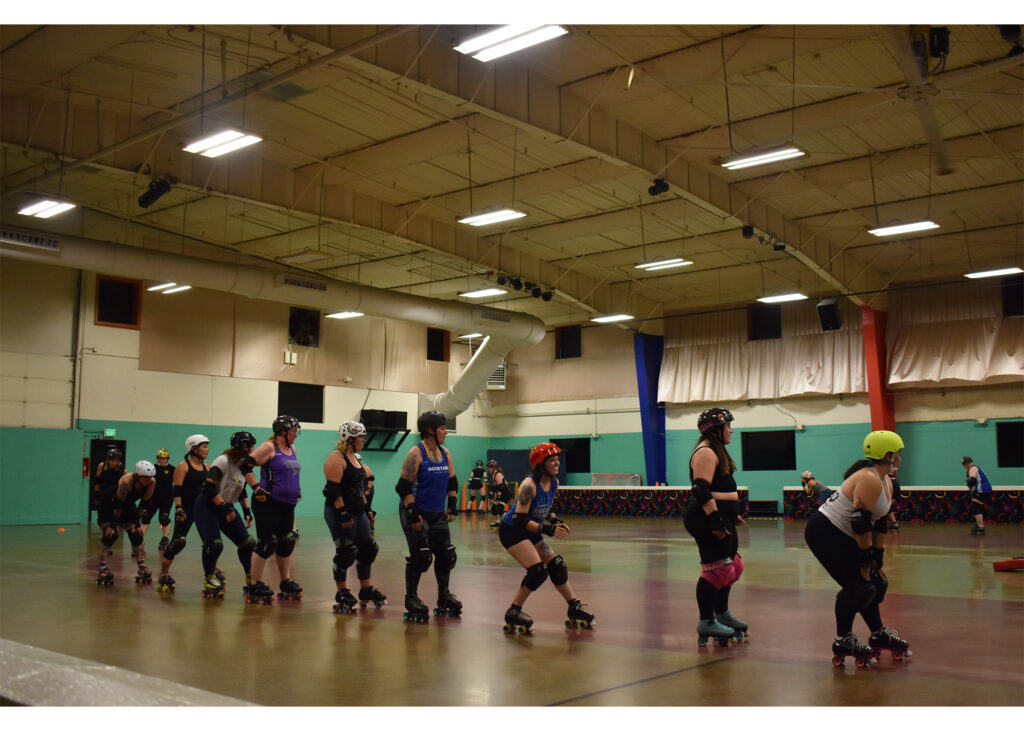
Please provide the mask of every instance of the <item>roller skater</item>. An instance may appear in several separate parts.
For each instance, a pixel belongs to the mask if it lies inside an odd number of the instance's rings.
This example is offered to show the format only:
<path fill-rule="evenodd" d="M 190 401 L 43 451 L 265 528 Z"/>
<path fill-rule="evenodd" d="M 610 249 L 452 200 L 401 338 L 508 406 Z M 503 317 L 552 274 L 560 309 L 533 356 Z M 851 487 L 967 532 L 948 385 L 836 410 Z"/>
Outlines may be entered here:
<path fill-rule="evenodd" d="M 468 511 L 474 513 L 485 513 L 484 506 L 486 500 L 485 479 L 485 471 L 482 460 L 477 460 L 476 465 L 472 471 L 470 477 L 467 487 L 470 497 L 470 503 L 468 507 Z"/>
<path fill-rule="evenodd" d="M 709 620 L 701 619 L 696 626 L 696 630 L 698 634 L 698 647 L 706 647 L 709 638 L 714 638 L 718 643 L 722 647 L 728 646 L 735 636 L 735 630 L 713 619 Z"/>
<path fill-rule="evenodd" d="M 901 661 L 905 657 L 911 657 L 912 653 L 909 648 L 909 643 L 905 640 L 898 636 L 895 630 L 883 626 L 881 630 L 872 633 L 869 638 L 869 645 L 878 655 L 880 650 L 889 650 L 894 661 Z"/>
<path fill-rule="evenodd" d="M 734 617 L 728 609 L 723 612 L 716 613 L 715 620 L 720 624 L 730 628 L 734 631 L 734 640 L 741 643 L 745 637 L 749 637 L 748 624 Z"/>
<path fill-rule="evenodd" d="M 149 528 L 153 514 L 158 515 L 158 520 L 162 536 L 158 548 L 158 552 L 162 552 L 169 542 L 171 515 L 171 511 L 173 504 L 173 476 L 175 467 L 169 464 L 169 452 L 165 449 L 159 449 L 156 454 L 155 473 L 156 486 L 152 500 L 153 511 L 142 518 L 141 525 L 141 530 L 144 536 Z"/>
<path fill-rule="evenodd" d="M 865 650 L 877 657 L 879 651 L 863 645 L 852 633 L 854 619 L 859 612 L 873 635 L 879 635 L 874 642 L 883 644 L 893 641 L 881 620 L 880 607 L 888 588 L 888 580 L 883 569 L 884 549 L 881 544 L 885 534 L 887 518 L 891 505 L 893 490 L 891 475 L 901 463 L 904 442 L 896 432 L 880 430 L 868 433 L 863 445 L 865 460 L 856 461 L 846 472 L 841 487 L 807 522 L 804 539 L 816 558 L 840 586 L 835 602 L 836 631 L 833 663 L 838 666 L 846 656 L 853 656 L 861 668 L 870 663 Z M 897 642 L 897 652 L 903 653 Z"/>
<path fill-rule="evenodd" d="M 462 612 L 462 604 L 455 595 L 445 591 L 438 599 L 437 605 L 433 611 L 434 616 L 459 617 Z"/>
<path fill-rule="evenodd" d="M 158 579 L 155 586 L 155 591 L 162 593 L 173 593 L 175 588 L 175 580 L 168 574 L 163 574 Z"/>
<path fill-rule="evenodd" d="M 573 531 L 551 511 L 557 491 L 561 449 L 552 442 L 537 444 L 530 452 L 529 459 L 532 471 L 521 483 L 518 496 L 503 515 L 498 531 L 499 540 L 512 557 L 525 569 L 526 573 L 512 599 L 509 611 L 522 608 L 529 596 L 549 578 L 555 588 L 568 604 L 566 627 L 591 628 L 595 615 L 583 610 L 568 581 L 568 568 L 562 556 L 556 555 L 544 537 L 565 538 Z"/>
<path fill-rule="evenodd" d="M 374 604 L 375 608 L 379 609 L 387 603 L 387 597 L 381 592 L 371 585 L 360 589 L 358 597 L 360 608 L 366 608 L 368 603 Z"/>
<path fill-rule="evenodd" d="M 114 575 L 105 562 L 101 561 L 98 566 L 98 571 L 96 581 L 97 584 L 103 586 L 109 586 L 113 585 L 115 579 Z"/>
<path fill-rule="evenodd" d="M 280 582 L 278 597 L 279 600 L 291 600 L 296 601 L 301 599 L 303 588 L 292 579 L 286 579 Z"/>
<path fill-rule="evenodd" d="M 138 572 L 134 579 L 135 583 L 140 584 L 147 584 L 152 582 L 152 572 L 145 563 L 143 558 L 138 561 Z"/>
<path fill-rule="evenodd" d="M 400 476 L 395 488 L 400 498 L 399 515 L 409 550 L 405 572 L 407 617 L 413 617 L 413 621 L 426 621 L 426 608 L 418 598 L 418 588 L 421 576 L 433 565 L 437 584 L 438 610 L 445 610 L 444 616 L 457 616 L 454 604 L 448 602 L 450 577 L 457 561 L 456 549 L 452 544 L 448 525 L 458 514 L 456 502 L 458 487 L 453 460 L 448 449 L 442 446 L 447 434 L 447 419 L 443 413 L 432 411 L 420 414 L 416 423 L 422 441 L 410 449 L 403 462 Z"/>
<path fill-rule="evenodd" d="M 523 611 L 522 607 L 512 604 L 505 614 L 505 623 L 503 627 L 504 634 L 526 634 L 531 633 L 531 629 L 534 621 L 530 616 Z"/>
<path fill-rule="evenodd" d="M 845 657 L 853 657 L 858 668 L 865 668 L 877 661 L 878 653 L 870 647 L 862 643 L 851 631 L 841 638 L 837 637 L 832 644 L 833 663 L 836 667 L 843 665 Z"/>
<path fill-rule="evenodd" d="M 133 473 L 122 475 L 115 485 L 107 489 L 99 498 L 97 517 L 102 533 L 100 540 L 97 583 L 113 584 L 113 575 L 106 563 L 112 554 L 112 549 L 123 529 L 131 545 L 131 554 L 138 566 L 138 572 L 134 579 L 135 583 L 150 583 L 152 574 L 145 562 L 145 552 L 139 517 L 151 509 L 151 501 L 155 486 L 155 467 L 145 459 L 136 463 Z"/>
<path fill-rule="evenodd" d="M 348 588 L 338 589 L 335 598 L 335 603 L 333 606 L 333 612 L 336 614 L 350 614 L 356 612 L 356 607 L 357 601 Z"/>
<path fill-rule="evenodd" d="M 90 509 L 98 511 L 100 496 L 104 493 L 117 485 L 120 478 L 128 473 L 124 464 L 124 454 L 120 449 L 112 448 L 107 451 L 104 461 L 97 466 L 96 472 L 92 479 L 92 492 L 90 498 Z"/>
<path fill-rule="evenodd" d="M 215 573 L 205 574 L 203 586 L 201 594 L 203 598 L 212 598 L 223 599 L 225 594 L 224 584 L 218 578 Z"/>
<path fill-rule="evenodd" d="M 405 610 L 403 617 L 404 622 L 426 623 L 429 619 L 429 611 L 427 606 L 415 595 L 407 595 L 405 599 Z"/>
<path fill-rule="evenodd" d="M 172 479 L 172 500 L 175 508 L 173 529 L 170 540 L 161 556 L 160 575 L 167 575 L 175 558 L 186 546 L 186 538 L 196 519 L 195 504 L 204 489 L 208 474 L 209 467 L 205 461 L 209 453 L 209 439 L 201 434 L 193 434 L 186 438 L 185 443 L 186 454 L 181 462 L 175 467 Z"/>
<path fill-rule="evenodd" d="M 985 535 L 984 515 L 988 504 L 992 498 L 992 485 L 983 470 L 973 463 L 973 459 L 969 456 L 964 456 L 960 462 L 966 471 L 966 483 L 968 490 L 969 507 L 975 522 L 971 529 L 971 536 Z"/>

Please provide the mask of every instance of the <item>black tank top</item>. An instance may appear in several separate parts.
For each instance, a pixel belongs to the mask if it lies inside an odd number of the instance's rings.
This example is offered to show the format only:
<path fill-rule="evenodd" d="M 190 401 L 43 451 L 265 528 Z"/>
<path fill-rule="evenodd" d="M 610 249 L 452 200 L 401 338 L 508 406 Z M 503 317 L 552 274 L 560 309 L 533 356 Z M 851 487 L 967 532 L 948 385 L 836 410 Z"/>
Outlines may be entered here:
<path fill-rule="evenodd" d="M 711 491 L 724 493 L 737 491 L 737 484 L 733 475 L 723 473 L 721 464 L 716 466 L 715 474 L 711 484 Z M 693 482 L 692 457 L 698 449 L 706 448 L 711 449 L 708 445 L 703 445 L 697 447 L 691 455 L 689 474 L 691 483 Z"/>
<path fill-rule="evenodd" d="M 190 499 L 189 502 L 193 501 L 201 491 L 207 478 L 208 471 L 204 463 L 203 469 L 195 469 L 192 465 L 190 461 L 186 458 L 187 472 L 182 482 L 181 493 L 183 499 Z"/>
<path fill-rule="evenodd" d="M 104 462 L 104 467 L 97 479 L 98 490 L 101 494 L 107 492 L 112 487 L 116 486 L 120 478 L 124 473 L 124 466 L 109 469 Z"/>
<path fill-rule="evenodd" d="M 340 484 L 342 498 L 347 509 L 354 516 L 364 513 L 366 502 L 365 498 L 366 482 L 366 474 L 364 468 L 353 466 L 346 457 L 345 462 L 346 466 L 342 476 Z"/>
<path fill-rule="evenodd" d="M 156 481 L 156 494 L 165 494 L 171 490 L 173 483 L 173 478 L 174 466 L 169 464 L 165 465 L 155 465 L 156 473 L 155 477 Z"/>

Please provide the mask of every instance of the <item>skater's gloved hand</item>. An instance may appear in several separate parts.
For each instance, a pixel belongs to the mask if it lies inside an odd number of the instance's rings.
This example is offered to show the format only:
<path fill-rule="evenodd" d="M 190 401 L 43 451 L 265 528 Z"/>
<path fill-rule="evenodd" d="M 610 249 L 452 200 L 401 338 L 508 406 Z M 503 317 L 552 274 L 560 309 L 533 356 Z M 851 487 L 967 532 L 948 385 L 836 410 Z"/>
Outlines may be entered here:
<path fill-rule="evenodd" d="M 724 520 L 718 509 L 707 515 L 710 532 L 719 539 L 724 539 L 726 535 L 730 534 L 725 525 Z"/>
<path fill-rule="evenodd" d="M 892 521 L 889 526 L 889 532 L 893 532 L 898 534 L 900 529 L 900 524 L 896 521 Z"/>
<path fill-rule="evenodd" d="M 252 523 L 252 515 L 251 510 L 248 505 L 242 504 L 242 510 L 245 521 L 246 528 L 251 527 Z"/>
<path fill-rule="evenodd" d="M 187 517 L 184 511 L 181 506 L 178 505 L 175 518 L 176 522 L 181 523 L 186 522 Z"/>
<path fill-rule="evenodd" d="M 555 535 L 556 525 L 549 522 L 542 522 L 539 527 L 539 532 L 544 535 L 551 536 L 553 537 Z"/>
<path fill-rule="evenodd" d="M 267 499 L 269 493 L 261 487 L 255 487 L 253 493 L 253 499 L 261 503 L 265 503 Z"/>
<path fill-rule="evenodd" d="M 354 522 L 352 517 L 346 506 L 343 505 L 336 509 L 336 515 L 343 529 L 348 529 L 352 527 Z"/>
<path fill-rule="evenodd" d="M 237 517 L 235 512 L 233 508 L 229 504 L 225 502 L 218 506 L 222 513 L 226 521 L 229 523 L 233 522 Z"/>
<path fill-rule="evenodd" d="M 414 502 L 403 505 L 407 523 L 412 530 L 417 532 L 422 530 L 422 521 L 419 509 L 416 503 Z"/>
<path fill-rule="evenodd" d="M 368 519 L 372 528 L 375 524 L 376 511 L 368 510 L 367 513 Z"/>
<path fill-rule="evenodd" d="M 458 514 L 458 510 L 455 496 L 449 495 L 447 499 L 446 516 L 447 523 L 454 520 Z"/>

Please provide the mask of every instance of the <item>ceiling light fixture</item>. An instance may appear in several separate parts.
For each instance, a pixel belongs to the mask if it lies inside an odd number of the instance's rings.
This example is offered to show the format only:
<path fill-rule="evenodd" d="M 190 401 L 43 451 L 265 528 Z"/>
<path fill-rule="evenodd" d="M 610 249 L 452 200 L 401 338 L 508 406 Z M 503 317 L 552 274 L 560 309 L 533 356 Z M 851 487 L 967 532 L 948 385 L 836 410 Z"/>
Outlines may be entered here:
<path fill-rule="evenodd" d="M 177 286 L 177 284 L 173 282 L 169 282 L 152 286 L 147 288 L 147 291 L 159 291 L 163 290 Z"/>
<path fill-rule="evenodd" d="M 18 213 L 22 215 L 33 216 L 41 218 L 49 218 L 76 207 L 75 204 L 50 200 L 47 199 L 19 210 Z"/>
<path fill-rule="evenodd" d="M 720 162 L 721 166 L 729 170 L 735 170 L 755 166 L 772 163 L 805 155 L 804 151 L 794 146 L 788 146 L 760 153 L 748 153 Z"/>
<path fill-rule="evenodd" d="M 557 25 L 518 24 L 504 26 L 480 35 L 469 38 L 453 49 L 469 56 L 483 62 L 492 60 L 564 35 L 569 31 Z"/>
<path fill-rule="evenodd" d="M 483 333 L 472 333 L 464 335 L 458 336 L 457 335 L 457 339 L 468 339 L 484 337 Z"/>
<path fill-rule="evenodd" d="M 357 317 L 364 316 L 365 313 L 349 311 L 344 312 L 339 312 L 327 315 L 325 317 L 336 319 L 348 319 Z"/>
<path fill-rule="evenodd" d="M 693 261 L 687 260 L 680 258 L 674 258 L 672 259 L 660 260 L 642 263 L 634 266 L 635 268 L 647 271 L 653 271 L 691 265 Z"/>
<path fill-rule="evenodd" d="M 477 290 L 461 293 L 458 296 L 470 298 L 483 298 L 501 295 L 506 293 L 506 290 L 498 288 L 484 288 Z"/>
<path fill-rule="evenodd" d="M 789 293 L 780 295 L 761 297 L 756 301 L 767 304 L 801 300 L 806 300 L 807 296 L 800 293 Z"/>
<path fill-rule="evenodd" d="M 881 237 L 937 228 L 940 226 L 929 220 L 905 224 L 900 224 L 872 229 L 867 232 L 870 234 Z"/>
<path fill-rule="evenodd" d="M 591 321 L 597 323 L 608 323 L 625 321 L 634 319 L 632 315 L 624 314 L 616 314 L 614 315 L 610 315 L 591 318 Z"/>
<path fill-rule="evenodd" d="M 457 220 L 461 223 L 474 226 L 482 226 L 517 219 L 526 216 L 526 213 L 510 209 L 502 209 L 500 210 L 471 215 Z"/>
<path fill-rule="evenodd" d="M 229 129 L 194 142 L 182 149 L 187 152 L 199 154 L 210 158 L 214 158 L 225 154 L 262 141 L 262 138 L 235 130 Z"/>
<path fill-rule="evenodd" d="M 1023 273 L 1024 271 L 1019 267 L 1012 267 L 1002 269 L 983 271 L 974 272 L 966 274 L 964 276 L 971 279 L 992 277 Z"/>
<path fill-rule="evenodd" d="M 191 285 L 181 285 L 168 289 L 164 289 L 160 294 L 171 294 L 192 289 Z"/>

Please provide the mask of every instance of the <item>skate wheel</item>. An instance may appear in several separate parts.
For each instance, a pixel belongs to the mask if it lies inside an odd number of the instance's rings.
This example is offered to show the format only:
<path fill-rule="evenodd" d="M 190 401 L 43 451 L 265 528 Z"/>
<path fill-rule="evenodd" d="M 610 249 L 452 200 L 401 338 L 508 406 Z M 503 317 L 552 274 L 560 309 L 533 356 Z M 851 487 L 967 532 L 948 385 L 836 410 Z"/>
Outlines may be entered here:
<path fill-rule="evenodd" d="M 844 662 L 844 658 L 838 656 L 834 656 L 832 659 L 833 665 L 839 667 L 837 666 L 842 666 Z"/>
<path fill-rule="evenodd" d="M 708 642 L 708 638 L 706 637 L 699 637 L 698 639 L 698 643 L 697 643 L 699 647 L 706 647 Z"/>
<path fill-rule="evenodd" d="M 868 664 L 868 662 L 863 659 L 859 658 L 858 657 L 855 661 L 856 667 L 861 668 L 865 668 Z"/>
<path fill-rule="evenodd" d="M 512 629 L 510 625 L 506 624 L 503 627 L 503 633 L 508 634 L 512 632 Z"/>
<path fill-rule="evenodd" d="M 894 661 L 901 662 L 903 659 L 903 653 L 899 652 L 892 652 L 892 657 Z"/>
<path fill-rule="evenodd" d="M 720 637 L 719 639 L 718 637 L 718 643 L 720 647 L 725 647 L 729 646 L 730 642 L 730 638 L 724 638 Z"/>

